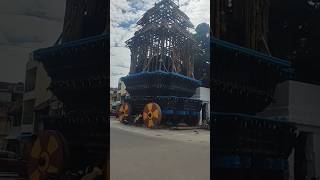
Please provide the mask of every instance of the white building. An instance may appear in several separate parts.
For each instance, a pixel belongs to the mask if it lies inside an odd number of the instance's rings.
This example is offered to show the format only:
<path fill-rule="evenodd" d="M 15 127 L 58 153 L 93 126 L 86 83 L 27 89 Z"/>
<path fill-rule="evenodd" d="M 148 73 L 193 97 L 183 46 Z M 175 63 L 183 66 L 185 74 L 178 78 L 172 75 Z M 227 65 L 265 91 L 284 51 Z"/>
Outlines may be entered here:
<path fill-rule="evenodd" d="M 8 142 L 12 138 L 16 138 L 19 134 L 18 130 L 19 131 L 21 119 L 21 115 L 22 99 L 24 84 L 22 83 L 14 83 L 0 82 L 0 149 L 7 149 Z M 14 150 L 17 148 L 13 148 Z"/>
<path fill-rule="evenodd" d="M 275 102 L 268 107 L 265 111 L 259 114 L 260 115 L 266 117 L 272 117 L 286 120 L 296 124 L 298 132 L 297 144 L 289 159 L 289 166 L 290 180 L 294 180 L 296 173 L 301 173 L 309 179 L 314 178 L 320 179 L 320 107 L 320 86 L 318 85 L 309 84 L 295 81 L 287 81 L 278 85 L 275 92 Z M 295 170 L 294 165 L 297 171 L 298 168 L 300 172 L 296 171 Z"/>
<path fill-rule="evenodd" d="M 209 122 L 210 118 L 210 89 L 208 88 L 202 87 L 198 87 L 200 88 L 197 88 L 195 93 L 192 97 L 193 99 L 197 99 L 202 101 L 202 108 L 200 112 L 200 125 L 205 121 Z"/>
<path fill-rule="evenodd" d="M 129 95 L 126 89 L 126 86 L 124 82 L 120 80 L 119 79 L 118 86 L 118 95 L 121 103 L 123 102 L 125 97 Z"/>
<path fill-rule="evenodd" d="M 25 90 L 23 99 L 23 103 L 22 126 L 22 133 L 34 133 L 35 129 L 35 126 L 37 126 L 35 119 L 36 119 L 35 110 L 41 106 L 47 103 L 52 97 L 52 93 L 47 89 L 50 83 L 50 79 L 47 74 L 43 66 L 40 62 L 33 60 L 33 55 L 31 54 L 26 66 L 26 71 Z"/>

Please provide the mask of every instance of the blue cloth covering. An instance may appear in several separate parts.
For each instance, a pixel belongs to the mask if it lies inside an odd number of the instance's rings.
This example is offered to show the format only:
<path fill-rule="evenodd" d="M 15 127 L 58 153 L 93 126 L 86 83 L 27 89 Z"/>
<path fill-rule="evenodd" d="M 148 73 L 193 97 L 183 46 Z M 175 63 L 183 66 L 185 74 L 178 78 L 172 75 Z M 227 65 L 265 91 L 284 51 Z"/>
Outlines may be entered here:
<path fill-rule="evenodd" d="M 170 72 L 160 71 L 160 70 L 158 71 L 154 71 L 150 72 L 144 71 L 138 73 L 130 74 L 126 76 L 121 78 L 121 80 L 125 81 L 131 79 L 136 78 L 140 76 L 140 77 L 156 75 L 167 76 L 175 76 L 194 82 L 192 83 L 196 83 L 199 86 L 201 86 L 201 81 L 185 76 L 178 73 Z"/>
<path fill-rule="evenodd" d="M 73 47 L 75 47 L 90 43 L 90 42 L 94 42 L 100 40 L 107 39 L 110 37 L 105 33 L 103 33 L 103 34 L 86 38 L 81 39 L 79 40 L 67 42 L 56 46 L 51 46 L 53 47 L 39 49 L 33 52 L 35 56 L 39 56 L 43 55 L 63 49 Z"/>

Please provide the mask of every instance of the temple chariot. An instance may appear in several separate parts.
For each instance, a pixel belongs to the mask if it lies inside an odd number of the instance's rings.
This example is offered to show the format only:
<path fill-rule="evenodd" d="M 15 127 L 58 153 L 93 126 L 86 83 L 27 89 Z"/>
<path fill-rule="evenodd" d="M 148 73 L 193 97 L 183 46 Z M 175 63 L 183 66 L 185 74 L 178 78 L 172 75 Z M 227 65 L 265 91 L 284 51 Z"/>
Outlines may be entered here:
<path fill-rule="evenodd" d="M 151 128 L 159 127 L 161 125 L 177 125 L 180 123 L 184 123 L 190 126 L 194 126 L 198 124 L 199 120 L 199 114 L 201 107 L 201 101 L 196 99 L 191 98 L 197 89 L 202 83 L 194 78 L 194 57 L 199 49 L 198 43 L 189 31 L 193 26 L 186 14 L 181 11 L 177 3 L 171 0 L 162 0 L 155 3 L 155 6 L 148 10 L 137 23 L 141 28 L 135 32 L 134 36 L 126 42 L 131 51 L 131 65 L 129 75 L 121 78 L 125 85 L 130 96 L 125 101 L 120 107 L 119 112 L 119 119 L 123 122 L 132 122 L 136 117 L 140 116 L 143 120 L 146 127 Z"/>
<path fill-rule="evenodd" d="M 263 1 L 256 1 L 260 3 L 255 5 L 260 8 L 252 8 L 249 5 L 256 3 L 252 1 L 243 3 L 234 0 L 232 6 L 227 6 L 224 0 L 216 0 L 214 5 L 215 9 L 215 19 L 214 36 L 211 43 L 213 54 L 211 79 L 211 98 L 213 99 L 211 115 L 211 142 L 213 145 L 211 152 L 213 158 L 211 168 L 214 179 L 240 179 L 253 180 L 258 179 L 263 180 L 271 179 L 278 180 L 288 179 L 288 158 L 292 151 L 295 144 L 296 132 L 296 128 L 294 124 L 288 122 L 285 118 L 277 117 L 267 118 L 260 115 L 271 103 L 275 101 L 273 97 L 277 84 L 294 77 L 294 70 L 290 62 L 285 60 L 274 57 L 268 54 L 268 47 L 265 42 L 265 30 L 266 16 Z M 251 13 L 256 15 L 258 14 L 257 18 L 252 18 Z M 240 8 L 244 11 L 249 12 L 241 14 Z M 235 35 L 235 29 L 239 34 Z M 242 22 L 241 26 L 237 24 Z"/>
<path fill-rule="evenodd" d="M 108 155 L 109 126 L 107 114 L 108 99 L 107 90 L 109 80 L 106 68 L 108 64 L 107 50 L 108 50 L 109 37 L 106 32 L 108 1 L 100 1 L 80 2 L 76 0 L 68 0 L 66 5 L 66 11 L 63 32 L 55 45 L 51 47 L 39 49 L 33 52 L 33 56 L 34 60 L 41 62 L 50 78 L 50 84 L 48 88 L 57 99 L 63 104 L 61 114 L 47 114 L 40 117 L 37 123 L 36 138 L 31 149 L 30 156 L 28 163 L 28 169 L 29 179 L 37 180 L 52 179 L 79 179 L 93 172 L 93 177 L 105 175 L 106 179 L 109 179 L 108 168 L 109 166 Z"/>

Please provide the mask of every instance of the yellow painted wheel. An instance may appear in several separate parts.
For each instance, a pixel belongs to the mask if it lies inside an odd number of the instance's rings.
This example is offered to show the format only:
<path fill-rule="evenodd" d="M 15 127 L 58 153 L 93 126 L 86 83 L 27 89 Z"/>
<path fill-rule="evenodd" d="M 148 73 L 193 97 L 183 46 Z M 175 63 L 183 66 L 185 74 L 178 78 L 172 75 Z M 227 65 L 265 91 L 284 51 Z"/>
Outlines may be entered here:
<path fill-rule="evenodd" d="M 120 122 L 124 122 L 125 120 L 129 120 L 129 119 L 131 112 L 131 108 L 130 104 L 126 103 L 123 103 L 120 107 L 118 113 L 118 117 Z"/>
<path fill-rule="evenodd" d="M 160 124 L 161 120 L 161 110 L 160 106 L 156 103 L 147 103 L 149 104 L 145 105 L 143 112 L 143 119 L 145 124 L 147 128 L 152 128 L 156 127 Z"/>
<path fill-rule="evenodd" d="M 30 159 L 28 165 L 28 175 L 30 180 L 42 180 L 47 179 L 49 175 L 54 174 L 60 174 L 63 169 L 65 154 L 64 145 L 62 137 L 58 132 L 54 131 L 45 131 L 38 136 L 32 147 L 30 155 Z"/>

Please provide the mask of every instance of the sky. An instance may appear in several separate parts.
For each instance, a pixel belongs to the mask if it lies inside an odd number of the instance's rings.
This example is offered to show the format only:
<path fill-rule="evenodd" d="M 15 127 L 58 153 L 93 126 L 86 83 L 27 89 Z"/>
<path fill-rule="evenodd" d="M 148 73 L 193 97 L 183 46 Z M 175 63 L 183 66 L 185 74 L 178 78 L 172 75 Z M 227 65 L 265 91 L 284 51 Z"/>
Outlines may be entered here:
<path fill-rule="evenodd" d="M 136 26 L 136 23 L 142 16 L 147 10 L 154 6 L 155 0 L 111 0 L 110 5 L 110 47 L 111 45 L 110 54 L 110 87 L 117 87 L 118 82 L 120 77 L 126 76 L 128 74 L 130 65 L 130 53 L 129 49 L 125 45 L 125 41 L 131 38 L 136 30 L 140 28 Z M 180 0 L 180 10 L 187 14 L 195 27 L 199 24 L 204 22 L 210 24 L 210 0 Z"/>
<path fill-rule="evenodd" d="M 52 46 L 59 36 L 62 30 L 65 5 L 65 0 L 0 0 L 0 81 L 11 82 L 24 82 L 25 76 L 25 70 L 26 64 L 29 58 L 29 53 L 36 49 Z"/>
<path fill-rule="evenodd" d="M 66 0 L 0 0 L 0 81 L 11 82 L 24 82 L 25 78 L 25 72 L 26 64 L 29 58 L 29 54 L 36 49 L 48 47 L 52 46 L 62 32 L 63 22 Z M 138 29 L 136 22 L 142 17 L 143 13 L 152 7 L 156 0 L 111 0 L 110 5 L 110 43 L 111 47 L 110 52 L 110 87 L 117 87 L 118 81 L 120 77 L 127 75 L 130 64 L 130 53 L 129 49 L 125 47 L 125 41 L 132 37 L 134 32 Z M 180 9 L 188 15 L 191 21 L 195 26 L 203 22 L 210 23 L 210 0 L 180 0 Z"/>

